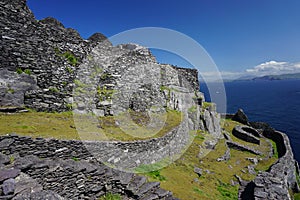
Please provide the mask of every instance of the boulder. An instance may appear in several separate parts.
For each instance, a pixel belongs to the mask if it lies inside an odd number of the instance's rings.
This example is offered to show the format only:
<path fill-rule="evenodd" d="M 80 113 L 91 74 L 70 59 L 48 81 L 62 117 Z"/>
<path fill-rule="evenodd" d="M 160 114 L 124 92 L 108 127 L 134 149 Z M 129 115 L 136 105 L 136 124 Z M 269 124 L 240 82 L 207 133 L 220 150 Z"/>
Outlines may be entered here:
<path fill-rule="evenodd" d="M 16 186 L 15 181 L 15 180 L 11 178 L 3 182 L 2 188 L 4 195 L 8 195 L 13 194 L 15 190 L 15 184 Z"/>
<path fill-rule="evenodd" d="M 232 119 L 233 120 L 241 123 L 245 125 L 250 125 L 248 119 L 248 118 L 242 109 L 239 109 L 235 114 Z"/>
<path fill-rule="evenodd" d="M 0 164 L 6 164 L 10 163 L 10 160 L 8 156 L 1 153 L 0 154 Z"/>
<path fill-rule="evenodd" d="M 203 174 L 203 170 L 201 168 L 195 167 L 194 166 L 194 171 L 199 177 Z"/>

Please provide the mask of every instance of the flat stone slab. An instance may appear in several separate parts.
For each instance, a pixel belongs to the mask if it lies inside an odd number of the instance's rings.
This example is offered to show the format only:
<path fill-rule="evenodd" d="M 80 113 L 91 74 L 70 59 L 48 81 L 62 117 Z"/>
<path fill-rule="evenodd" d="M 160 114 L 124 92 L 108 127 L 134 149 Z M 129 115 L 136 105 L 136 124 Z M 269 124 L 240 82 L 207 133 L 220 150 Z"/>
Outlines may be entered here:
<path fill-rule="evenodd" d="M 235 126 L 232 132 L 233 135 L 238 138 L 247 142 L 248 142 L 260 145 L 258 144 L 260 144 L 260 138 L 259 140 L 260 135 L 257 130 L 248 126 Z"/>
<path fill-rule="evenodd" d="M 226 142 L 228 147 L 234 149 L 238 150 L 243 151 L 249 152 L 256 155 L 262 155 L 262 152 L 256 150 L 246 146 L 242 145 L 241 144 L 229 141 Z"/>
<path fill-rule="evenodd" d="M 11 178 L 3 182 L 2 188 L 4 195 L 9 195 L 14 193 L 16 184 L 14 179 Z"/>
<path fill-rule="evenodd" d="M 10 160 L 8 156 L 1 153 L 0 154 L 0 164 L 7 164 L 11 161 Z"/>
<path fill-rule="evenodd" d="M 18 169 L 4 169 L 0 171 L 0 182 L 2 182 L 8 179 L 17 177 L 20 173 L 20 170 Z"/>
<path fill-rule="evenodd" d="M 0 149 L 4 149 L 8 147 L 13 143 L 14 143 L 14 139 L 11 138 L 7 138 L 0 141 Z"/>

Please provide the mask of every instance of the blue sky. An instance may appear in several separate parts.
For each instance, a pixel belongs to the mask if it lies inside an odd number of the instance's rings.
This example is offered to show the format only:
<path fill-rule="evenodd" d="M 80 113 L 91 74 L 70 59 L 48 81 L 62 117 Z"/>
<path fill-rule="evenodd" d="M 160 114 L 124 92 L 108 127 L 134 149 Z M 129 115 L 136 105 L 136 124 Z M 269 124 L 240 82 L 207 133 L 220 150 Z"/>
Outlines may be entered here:
<path fill-rule="evenodd" d="M 182 1 L 160 0 L 145 1 L 139 0 L 60 0 L 28 0 L 28 4 L 38 20 L 50 16 L 56 18 L 67 27 L 76 28 L 83 38 L 87 38 L 95 32 L 100 32 L 109 37 L 130 29 L 142 27 L 162 27 L 176 30 L 189 36 L 201 44 L 211 56 L 224 76 L 234 76 L 248 74 L 267 74 L 300 71 L 300 1 L 296 0 L 285 1 L 281 0 L 202 0 L 186 0 Z M 163 53 L 157 52 L 158 61 L 181 65 L 187 65 L 174 56 Z"/>

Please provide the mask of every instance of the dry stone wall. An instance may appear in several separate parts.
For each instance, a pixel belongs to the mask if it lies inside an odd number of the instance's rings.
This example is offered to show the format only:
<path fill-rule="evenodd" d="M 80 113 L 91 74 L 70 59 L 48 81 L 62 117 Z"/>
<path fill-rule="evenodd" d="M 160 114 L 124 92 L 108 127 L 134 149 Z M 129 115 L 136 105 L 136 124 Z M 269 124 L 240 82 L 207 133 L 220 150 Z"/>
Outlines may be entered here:
<path fill-rule="evenodd" d="M 0 105 L 9 106 L 25 106 L 39 110 L 48 111 L 61 111 L 67 109 L 68 99 L 72 94 L 73 82 L 76 72 L 76 68 L 92 47 L 106 38 L 101 34 L 95 34 L 88 40 L 83 40 L 80 36 L 78 32 L 73 29 L 66 28 L 54 18 L 47 18 L 43 20 L 37 21 L 32 13 L 27 6 L 25 0 L 15 1 L 5 0 L 0 2 L 0 27 L 1 31 L 0 50 L 0 70 L 4 69 L 15 73 L 16 79 L 9 87 L 14 88 L 17 92 L 10 95 L 17 99 L 22 91 L 24 101 L 7 103 L 7 96 L 5 91 L 1 91 L 0 96 Z M 36 88 L 20 88 L 15 84 L 20 80 L 26 82 L 28 78 L 23 80 L 16 72 L 29 74 L 36 81 L 32 84 Z M 0 82 L 6 82 L 5 78 L 0 74 Z M 8 87 L 2 85 L 1 88 L 7 89 Z"/>
<path fill-rule="evenodd" d="M 287 135 L 281 132 L 273 130 L 270 126 L 264 123 L 251 123 L 254 128 L 260 129 L 264 129 L 263 134 L 266 137 L 276 142 L 279 160 L 269 168 L 266 172 L 259 172 L 256 178 L 245 186 L 243 190 L 239 190 L 239 199 L 277 199 L 290 200 L 294 198 L 291 195 L 290 190 L 296 193 L 300 191 L 299 186 L 296 179 L 296 173 L 299 173 L 299 167 L 297 162 L 294 158 L 290 143 Z"/>
<path fill-rule="evenodd" d="M 11 73 L 15 73 L 12 77 L 12 83 L 9 85 L 0 84 L 0 106 L 24 106 L 35 109 L 39 111 L 64 111 L 71 108 L 72 98 L 72 93 L 75 85 L 74 80 L 78 73 L 79 67 L 83 62 L 83 59 L 91 55 L 94 48 L 99 50 L 98 54 L 102 53 L 101 57 L 100 68 L 106 68 L 105 74 L 120 74 L 125 65 L 129 70 L 145 66 L 146 70 L 150 70 L 149 63 L 156 66 L 147 74 L 160 77 L 155 75 L 162 73 L 156 60 L 147 49 L 139 47 L 137 51 L 137 46 L 132 44 L 120 45 L 116 47 L 111 47 L 111 44 L 104 35 L 97 33 L 93 35 L 87 40 L 82 39 L 77 31 L 73 29 L 64 27 L 60 22 L 53 18 L 48 18 L 41 20 L 36 20 L 26 4 L 26 0 L 16 1 L 5 0 L 0 2 L 0 9 L 1 13 L 0 24 L 1 31 L 0 50 L 0 69 L 8 70 Z M 152 88 L 147 84 L 142 84 L 138 82 L 140 89 L 145 92 L 135 93 L 136 98 L 132 100 L 134 108 L 138 110 L 143 109 L 154 101 L 162 101 L 162 94 L 159 90 L 159 86 Z M 180 81 L 180 86 L 191 85 L 197 92 L 199 89 L 199 84 L 196 70 L 188 69 L 174 68 Z M 18 76 L 17 72 L 22 73 L 27 73 L 34 80 L 30 87 L 19 87 L 18 81 L 28 83 L 27 77 L 23 81 L 23 76 Z M 108 80 L 100 80 L 99 85 L 103 87 L 106 84 L 110 84 Z M 0 83 L 4 83 L 8 80 L 0 73 Z M 137 105 L 136 100 L 143 96 L 145 98 L 138 101 L 142 106 L 135 108 Z M 190 83 L 182 85 L 181 79 L 186 79 Z M 109 113 L 109 108 L 104 108 L 102 112 Z M 21 101 L 8 101 L 8 99 L 18 99 Z M 99 44 L 103 50 L 96 48 Z M 163 84 L 159 80 L 156 85 Z M 135 68 L 129 68 L 132 64 Z M 99 108 L 104 105 L 98 105 Z M 22 98 L 19 97 L 23 94 Z"/>
<path fill-rule="evenodd" d="M 294 158 L 288 137 L 285 134 L 278 131 L 275 131 L 271 133 L 265 133 L 265 136 L 275 141 L 278 147 L 279 147 L 278 151 L 280 157 L 278 161 L 266 172 L 259 173 L 254 182 L 255 185 L 254 190 L 254 195 L 255 199 L 292 199 L 289 193 L 289 189 L 295 192 L 300 192 L 299 186 L 296 179 L 296 172 L 298 171 L 296 162 Z"/>
<path fill-rule="evenodd" d="M 97 161 L 90 152 L 86 149 L 84 144 L 79 141 L 71 141 L 47 140 L 39 138 L 35 139 L 27 137 L 21 137 L 14 135 L 9 136 L 0 136 L 0 170 L 0 199 L 45 199 L 46 195 L 50 199 L 97 199 L 107 193 L 116 193 L 122 195 L 123 199 L 175 199 L 171 192 L 161 189 L 159 182 L 147 182 L 146 178 L 135 174 L 122 172 L 108 167 Z"/>

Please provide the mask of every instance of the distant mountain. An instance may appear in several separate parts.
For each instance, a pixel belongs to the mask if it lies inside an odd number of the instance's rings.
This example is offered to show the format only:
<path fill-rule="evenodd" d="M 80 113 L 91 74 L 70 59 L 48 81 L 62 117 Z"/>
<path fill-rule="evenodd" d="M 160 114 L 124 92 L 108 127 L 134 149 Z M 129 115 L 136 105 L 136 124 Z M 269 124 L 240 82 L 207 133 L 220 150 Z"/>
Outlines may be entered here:
<path fill-rule="evenodd" d="M 230 81 L 246 81 L 251 80 L 257 77 L 253 75 L 246 75 L 241 77 L 240 77 L 236 79 Z"/>
<path fill-rule="evenodd" d="M 260 77 L 256 77 L 249 80 L 287 80 L 296 79 L 300 79 L 300 73 L 293 73 L 295 74 L 290 74 L 274 75 L 268 75 Z"/>

